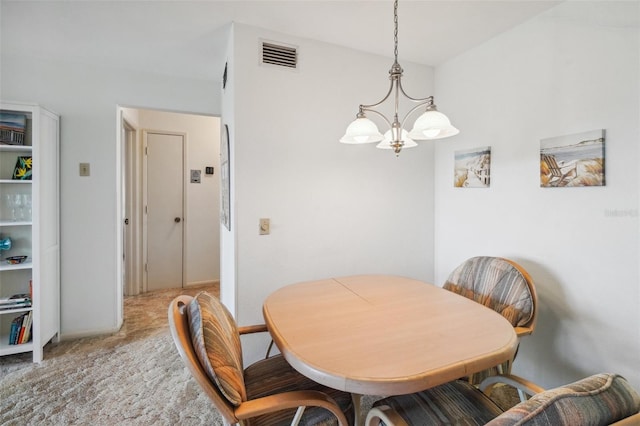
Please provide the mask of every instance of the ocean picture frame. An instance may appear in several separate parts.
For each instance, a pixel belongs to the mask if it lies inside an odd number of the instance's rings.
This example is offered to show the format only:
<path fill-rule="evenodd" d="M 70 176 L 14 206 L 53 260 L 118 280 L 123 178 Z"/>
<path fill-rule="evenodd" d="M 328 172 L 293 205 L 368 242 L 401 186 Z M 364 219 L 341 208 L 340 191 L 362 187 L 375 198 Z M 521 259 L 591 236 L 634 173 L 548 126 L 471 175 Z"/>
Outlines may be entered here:
<path fill-rule="evenodd" d="M 455 151 L 454 156 L 454 187 L 469 188 L 488 188 L 490 185 L 491 146 L 485 146 L 466 150 Z"/>
<path fill-rule="evenodd" d="M 540 187 L 572 187 L 605 186 L 605 129 L 600 129 L 580 133 L 544 139 L 540 140 Z"/>

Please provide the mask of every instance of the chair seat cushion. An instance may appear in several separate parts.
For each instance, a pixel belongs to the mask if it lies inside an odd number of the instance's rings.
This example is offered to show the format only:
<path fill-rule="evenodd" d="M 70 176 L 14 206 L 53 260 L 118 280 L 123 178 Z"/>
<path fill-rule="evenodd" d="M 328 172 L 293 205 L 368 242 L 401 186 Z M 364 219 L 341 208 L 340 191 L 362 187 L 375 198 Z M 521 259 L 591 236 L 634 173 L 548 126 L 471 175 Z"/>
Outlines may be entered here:
<path fill-rule="evenodd" d="M 410 425 L 458 425 L 462 426 L 479 425 L 484 425 L 502 413 L 501 409 L 490 399 L 467 381 L 457 380 L 427 390 L 412 394 L 388 397 L 375 402 L 373 406 L 387 405 L 392 408 Z"/>
<path fill-rule="evenodd" d="M 311 380 L 294 370 L 281 355 L 276 355 L 257 362 L 248 367 L 244 372 L 245 386 L 249 400 L 279 393 L 303 389 L 321 391 L 332 397 L 340 407 L 351 424 L 353 423 L 354 415 L 352 398 L 349 393 L 326 387 Z M 337 420 L 328 410 L 317 407 L 306 407 L 300 425 L 337 425 Z M 253 418 L 248 421 L 248 425 L 271 425 L 276 426 L 283 425 L 290 425 L 291 419 L 295 412 L 294 410 L 285 410 Z"/>
<path fill-rule="evenodd" d="M 615 374 L 597 374 L 568 385 L 549 390 L 535 395 L 530 399 L 515 406 L 498 417 L 488 424 L 492 426 L 514 426 L 518 425 L 527 426 L 573 426 L 608 425 L 615 422 L 640 412 L 640 396 L 628 383 L 623 377 Z"/>

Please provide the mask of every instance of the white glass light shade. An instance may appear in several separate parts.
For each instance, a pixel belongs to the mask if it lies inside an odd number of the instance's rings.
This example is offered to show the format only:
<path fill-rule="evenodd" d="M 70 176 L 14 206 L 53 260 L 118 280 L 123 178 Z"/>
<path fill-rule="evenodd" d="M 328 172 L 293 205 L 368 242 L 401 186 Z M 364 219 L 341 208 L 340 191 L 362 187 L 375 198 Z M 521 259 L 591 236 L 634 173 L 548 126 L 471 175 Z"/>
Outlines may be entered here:
<path fill-rule="evenodd" d="M 417 119 L 411 132 L 409 133 L 409 137 L 416 140 L 439 139 L 455 135 L 459 133 L 458 129 L 451 125 L 450 120 L 443 114 L 436 110 L 428 110 Z"/>
<path fill-rule="evenodd" d="M 345 135 L 340 140 L 341 143 L 352 144 L 361 144 L 379 142 L 383 140 L 383 135 L 378 130 L 377 126 L 370 120 L 365 117 L 362 117 L 355 120 L 347 127 Z"/>
<path fill-rule="evenodd" d="M 382 149 L 395 149 L 391 145 L 391 129 L 384 133 L 384 139 L 375 147 Z M 415 141 L 408 137 L 408 132 L 402 128 L 401 134 L 401 138 L 404 143 L 402 149 L 414 147 L 418 145 Z"/>

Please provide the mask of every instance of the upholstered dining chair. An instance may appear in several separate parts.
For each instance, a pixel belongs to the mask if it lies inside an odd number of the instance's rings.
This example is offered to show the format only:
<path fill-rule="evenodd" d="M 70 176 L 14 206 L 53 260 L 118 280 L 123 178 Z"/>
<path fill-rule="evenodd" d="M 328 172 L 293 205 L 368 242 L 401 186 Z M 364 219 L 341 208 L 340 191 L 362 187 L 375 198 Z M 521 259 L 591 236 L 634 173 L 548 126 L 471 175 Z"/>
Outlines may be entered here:
<path fill-rule="evenodd" d="M 594 375 L 570 384 L 546 391 L 532 383 L 512 375 L 488 377 L 478 388 L 465 380 L 454 381 L 414 394 L 390 397 L 375 402 L 366 417 L 366 426 L 377 426 L 382 424 L 389 426 L 463 425 L 510 426 L 597 426 L 606 425 L 627 426 L 640 424 L 640 396 L 622 376 L 615 374 L 604 373 Z M 489 397 L 492 387 L 498 383 L 504 383 L 515 387 L 532 397 L 504 411 Z"/>
<path fill-rule="evenodd" d="M 322 386 L 296 372 L 280 354 L 259 361 L 243 369 L 240 335 L 268 331 L 264 325 L 238 327 L 229 311 L 215 296 L 203 292 L 194 297 L 183 295 L 177 297 L 170 303 L 168 315 L 171 333 L 179 353 L 189 371 L 220 413 L 226 425 L 237 424 L 245 426 L 264 425 L 336 425 L 345 426 L 353 423 L 354 415 L 352 398 L 350 394 Z"/>
<path fill-rule="evenodd" d="M 498 257 L 480 256 L 468 259 L 460 265 L 451 273 L 443 286 L 443 288 L 468 298 L 498 312 L 510 322 L 514 328 L 518 338 L 532 334 L 535 328 L 537 313 L 537 294 L 531 277 L 525 269 L 512 260 Z M 474 374 L 469 378 L 471 382 L 477 384 L 485 377 L 499 373 L 511 373 L 511 362 L 506 362 L 490 370 Z"/>

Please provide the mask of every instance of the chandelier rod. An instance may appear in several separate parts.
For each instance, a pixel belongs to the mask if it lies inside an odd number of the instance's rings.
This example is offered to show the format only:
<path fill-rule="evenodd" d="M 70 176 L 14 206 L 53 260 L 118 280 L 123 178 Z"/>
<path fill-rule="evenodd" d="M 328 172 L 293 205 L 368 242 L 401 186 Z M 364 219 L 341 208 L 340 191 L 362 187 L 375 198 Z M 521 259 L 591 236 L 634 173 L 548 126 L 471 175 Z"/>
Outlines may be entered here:
<path fill-rule="evenodd" d="M 394 3 L 394 53 L 395 63 L 399 62 L 398 61 L 398 0 L 395 0 Z"/>

